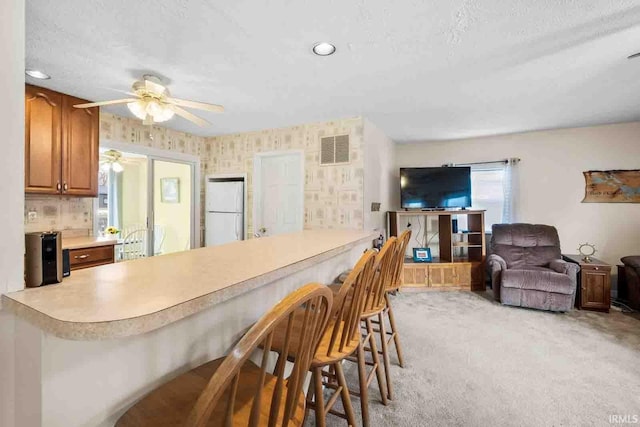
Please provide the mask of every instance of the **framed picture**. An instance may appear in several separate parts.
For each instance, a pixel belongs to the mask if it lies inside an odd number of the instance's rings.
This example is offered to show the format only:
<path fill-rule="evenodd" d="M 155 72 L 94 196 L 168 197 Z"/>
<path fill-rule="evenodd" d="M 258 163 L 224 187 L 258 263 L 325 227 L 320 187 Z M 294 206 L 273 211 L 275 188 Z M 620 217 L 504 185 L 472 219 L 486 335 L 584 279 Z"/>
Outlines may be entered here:
<path fill-rule="evenodd" d="M 431 262 L 432 258 L 430 248 L 413 248 L 413 258 L 414 262 Z"/>
<path fill-rule="evenodd" d="M 175 177 L 176 178 L 161 178 L 161 203 L 180 203 L 180 183 L 179 178 Z"/>

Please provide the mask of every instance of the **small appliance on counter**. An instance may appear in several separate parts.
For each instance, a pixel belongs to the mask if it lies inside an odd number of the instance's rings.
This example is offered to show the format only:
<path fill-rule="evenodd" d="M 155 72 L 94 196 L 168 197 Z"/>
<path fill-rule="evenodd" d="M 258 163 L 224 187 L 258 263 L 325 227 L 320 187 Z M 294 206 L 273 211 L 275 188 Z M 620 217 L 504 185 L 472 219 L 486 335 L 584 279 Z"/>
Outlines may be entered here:
<path fill-rule="evenodd" d="M 61 282 L 63 278 L 62 238 L 59 232 L 52 231 L 48 232 L 27 233 L 25 237 L 26 261 L 26 287 L 37 287 Z"/>

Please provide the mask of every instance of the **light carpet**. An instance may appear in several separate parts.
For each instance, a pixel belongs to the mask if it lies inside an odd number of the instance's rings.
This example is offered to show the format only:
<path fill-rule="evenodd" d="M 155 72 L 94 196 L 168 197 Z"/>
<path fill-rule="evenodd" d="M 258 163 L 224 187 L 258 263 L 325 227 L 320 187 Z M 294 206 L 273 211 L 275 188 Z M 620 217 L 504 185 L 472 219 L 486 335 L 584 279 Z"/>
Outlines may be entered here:
<path fill-rule="evenodd" d="M 640 320 L 614 310 L 609 314 L 574 310 L 568 315 L 504 306 L 494 302 L 489 293 L 453 292 L 400 293 L 392 299 L 405 355 L 405 368 L 399 368 L 393 351 L 392 381 L 395 397 L 386 407 L 381 404 L 375 379 L 371 386 L 370 417 L 372 426 L 596 426 L 609 425 L 615 415 L 640 418 Z M 348 381 L 357 385 L 357 370 L 353 363 L 345 362 Z M 327 426 L 346 426 L 344 420 L 329 415 Z M 353 404 L 360 424 L 359 401 L 354 397 Z M 306 426 L 315 426 L 314 415 L 310 411 Z"/>

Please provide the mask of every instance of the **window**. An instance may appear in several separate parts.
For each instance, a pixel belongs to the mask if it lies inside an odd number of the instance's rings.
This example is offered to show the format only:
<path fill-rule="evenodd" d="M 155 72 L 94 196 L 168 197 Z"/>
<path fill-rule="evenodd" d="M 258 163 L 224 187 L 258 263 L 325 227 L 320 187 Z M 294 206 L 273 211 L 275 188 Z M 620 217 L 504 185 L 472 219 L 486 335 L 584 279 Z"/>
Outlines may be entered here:
<path fill-rule="evenodd" d="M 509 221 L 502 217 L 505 210 L 505 182 L 505 169 L 503 165 L 489 166 L 472 166 L 471 175 L 472 201 L 473 209 L 479 209 L 486 210 L 485 215 L 485 229 L 488 233 L 493 225 Z"/>

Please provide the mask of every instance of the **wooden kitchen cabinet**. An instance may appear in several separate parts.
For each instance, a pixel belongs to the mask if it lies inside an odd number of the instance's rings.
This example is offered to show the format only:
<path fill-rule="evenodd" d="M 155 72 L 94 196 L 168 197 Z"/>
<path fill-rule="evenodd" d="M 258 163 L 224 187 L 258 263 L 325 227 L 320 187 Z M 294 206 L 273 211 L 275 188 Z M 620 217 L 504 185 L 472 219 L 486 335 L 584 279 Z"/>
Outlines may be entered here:
<path fill-rule="evenodd" d="M 25 92 L 25 189 L 26 193 L 51 194 L 59 194 L 62 188 L 61 175 L 61 165 L 62 107 L 62 94 L 45 89 L 27 85 Z"/>
<path fill-rule="evenodd" d="M 63 125 L 64 123 L 62 146 L 62 190 L 64 194 L 76 196 L 97 196 L 98 187 L 99 147 L 99 108 L 82 109 L 74 108 L 73 105 L 81 104 L 89 101 L 68 96 L 64 96 L 63 101 Z"/>
<path fill-rule="evenodd" d="M 70 270 L 72 271 L 92 267 L 114 263 L 114 245 L 103 246 L 86 248 L 80 248 L 70 249 L 69 252 Z"/>
<path fill-rule="evenodd" d="M 25 192 L 36 194 L 52 194 L 96 197 L 97 193 L 99 133 L 99 108 L 77 109 L 72 105 L 89 102 L 42 88 L 26 85 L 25 92 Z"/>
<path fill-rule="evenodd" d="M 589 262 L 585 262 L 582 255 L 563 255 L 563 259 L 568 262 L 577 263 L 580 267 L 580 271 L 577 278 L 578 280 L 576 292 L 576 307 L 580 309 L 609 312 L 611 301 L 611 270 L 612 266 L 600 260 L 594 258 Z"/>

